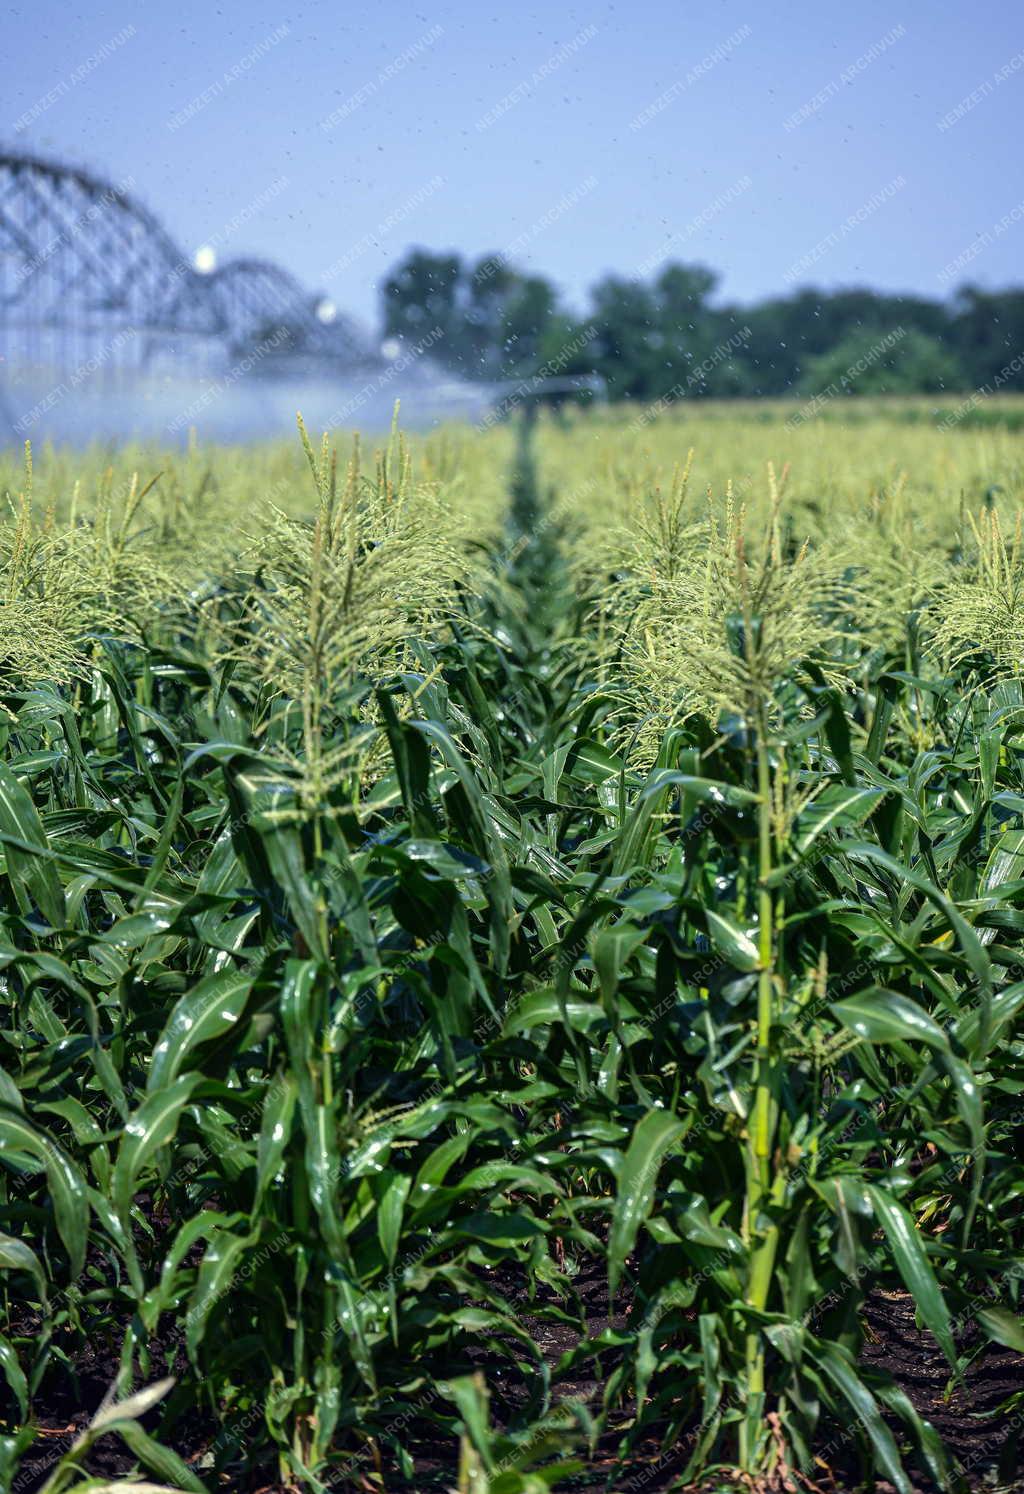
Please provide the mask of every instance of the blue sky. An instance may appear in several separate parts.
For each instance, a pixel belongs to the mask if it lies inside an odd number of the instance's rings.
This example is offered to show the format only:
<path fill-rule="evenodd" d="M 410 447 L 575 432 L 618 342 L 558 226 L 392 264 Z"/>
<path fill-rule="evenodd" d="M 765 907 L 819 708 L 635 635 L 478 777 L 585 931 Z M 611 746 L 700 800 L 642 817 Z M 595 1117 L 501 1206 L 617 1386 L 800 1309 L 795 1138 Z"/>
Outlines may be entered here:
<path fill-rule="evenodd" d="M 726 0 L 524 5 L 388 0 L 372 6 L 325 0 L 83 4 L 37 0 L 4 10 L 5 80 L 0 143 L 72 158 L 133 187 L 186 250 L 213 242 L 221 258 L 243 253 L 272 256 L 364 320 L 375 319 L 379 282 L 410 243 L 461 251 L 510 250 L 515 263 L 550 274 L 574 305 L 605 271 L 644 275 L 666 254 L 720 271 L 722 296 L 742 302 L 801 284 L 854 284 L 940 296 L 965 278 L 990 287 L 1024 279 L 1024 181 L 1019 152 L 1024 110 L 1024 17 L 1018 0 L 837 4 Z"/>

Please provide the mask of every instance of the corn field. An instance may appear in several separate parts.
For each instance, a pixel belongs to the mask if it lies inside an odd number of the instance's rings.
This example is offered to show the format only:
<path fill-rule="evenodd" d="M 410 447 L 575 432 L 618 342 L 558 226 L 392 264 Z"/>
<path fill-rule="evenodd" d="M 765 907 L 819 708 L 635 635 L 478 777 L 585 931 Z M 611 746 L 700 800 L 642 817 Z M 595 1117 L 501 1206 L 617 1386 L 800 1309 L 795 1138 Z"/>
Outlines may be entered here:
<path fill-rule="evenodd" d="M 0 1487 L 7 1490 L 453 1491 L 481 1494 L 691 1489 L 955 1491 L 1012 1484 L 1024 1427 L 1024 1055 L 1024 435 L 1009 424 L 939 430 L 887 408 L 860 422 L 824 416 L 791 429 L 757 414 L 565 415 L 350 448 L 305 431 L 286 447 L 9 453 L 2 459 L 0 777 Z"/>

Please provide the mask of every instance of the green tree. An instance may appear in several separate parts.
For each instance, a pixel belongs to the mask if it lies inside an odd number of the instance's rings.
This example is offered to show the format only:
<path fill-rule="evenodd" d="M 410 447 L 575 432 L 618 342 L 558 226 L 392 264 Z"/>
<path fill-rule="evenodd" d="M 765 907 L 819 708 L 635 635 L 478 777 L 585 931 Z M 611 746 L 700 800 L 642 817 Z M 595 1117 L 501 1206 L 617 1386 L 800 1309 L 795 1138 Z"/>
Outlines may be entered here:
<path fill-rule="evenodd" d="M 382 292 L 384 332 L 412 346 L 433 333 L 432 357 L 463 377 L 496 382 L 526 378 L 539 371 L 580 376 L 599 373 L 612 400 L 813 394 L 834 386 L 843 393 L 933 393 L 971 389 L 1024 389 L 1024 290 L 986 291 L 965 285 L 950 303 L 918 296 L 883 294 L 861 286 L 826 292 L 811 286 L 743 308 L 712 303 L 718 277 L 705 266 L 667 263 L 650 282 L 608 274 L 591 289 L 586 316 L 578 318 L 561 305 L 554 285 L 541 275 L 523 273 L 496 252 L 466 263 L 458 253 L 413 248 L 386 281 Z M 896 342 L 878 349 L 888 330 L 902 329 Z"/>
<path fill-rule="evenodd" d="M 700 397 L 717 392 L 715 346 L 721 340 L 718 334 L 720 316 L 707 303 L 717 283 L 717 275 L 704 267 L 670 263 L 662 270 L 653 284 L 657 321 L 656 328 L 661 357 L 653 373 L 652 393 L 657 397 L 682 388 L 686 397 Z"/>
<path fill-rule="evenodd" d="M 810 359 L 799 383 L 800 393 L 813 395 L 830 391 L 845 395 L 932 393 L 962 387 L 963 376 L 956 359 L 938 339 L 919 331 L 898 326 L 894 328 L 866 328 L 845 337 L 827 352 Z"/>
<path fill-rule="evenodd" d="M 468 379 L 501 380 L 532 372 L 541 360 L 543 346 L 558 313 L 557 293 L 549 281 L 540 276 L 522 274 L 498 254 L 484 255 L 473 264 L 467 264 L 456 254 L 438 254 L 416 248 L 407 255 L 383 286 L 384 333 L 410 343 L 419 341 L 436 328 L 442 333 L 431 353 L 448 367 Z"/>
<path fill-rule="evenodd" d="M 432 354 L 449 367 L 456 368 L 466 360 L 466 320 L 463 302 L 465 270 L 460 256 L 455 253 L 439 254 L 423 249 L 413 249 L 385 282 L 382 292 L 384 336 L 397 338 L 410 345 L 418 344 L 437 330 L 441 334 L 431 346 Z"/>
<path fill-rule="evenodd" d="M 591 292 L 591 312 L 589 320 L 597 330 L 592 346 L 592 364 L 605 380 L 610 398 L 649 400 L 660 391 L 660 374 L 664 361 L 664 334 L 661 328 L 656 297 L 650 289 L 635 281 L 609 275 L 597 284 Z"/>
<path fill-rule="evenodd" d="M 998 389 L 1006 393 L 1024 388 L 1024 290 L 1013 289 L 997 292 L 986 292 L 974 286 L 965 286 L 957 293 L 952 310 L 951 341 L 961 360 L 965 375 L 965 387 Z"/>

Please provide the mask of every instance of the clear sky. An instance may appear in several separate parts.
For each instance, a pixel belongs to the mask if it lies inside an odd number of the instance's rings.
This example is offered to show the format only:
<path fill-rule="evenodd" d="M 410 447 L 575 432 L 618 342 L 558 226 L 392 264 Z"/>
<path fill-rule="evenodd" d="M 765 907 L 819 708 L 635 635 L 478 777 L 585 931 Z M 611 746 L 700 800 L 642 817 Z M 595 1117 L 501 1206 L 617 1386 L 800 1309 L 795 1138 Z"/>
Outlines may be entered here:
<path fill-rule="evenodd" d="M 711 265 L 722 275 L 721 295 L 741 302 L 810 282 L 942 295 L 963 279 L 993 287 L 1024 279 L 1024 5 L 1021 0 L 859 0 L 859 4 L 781 0 L 657 0 L 511 5 L 453 0 L 353 4 L 346 0 L 33 0 L 4 8 L 0 143 L 69 157 L 132 187 L 188 251 L 212 242 L 221 258 L 243 253 L 272 256 L 364 320 L 375 320 L 379 282 L 410 243 L 474 254 L 495 249 L 554 278 L 573 305 L 582 306 L 586 287 L 606 271 L 647 274 L 663 256 Z"/>

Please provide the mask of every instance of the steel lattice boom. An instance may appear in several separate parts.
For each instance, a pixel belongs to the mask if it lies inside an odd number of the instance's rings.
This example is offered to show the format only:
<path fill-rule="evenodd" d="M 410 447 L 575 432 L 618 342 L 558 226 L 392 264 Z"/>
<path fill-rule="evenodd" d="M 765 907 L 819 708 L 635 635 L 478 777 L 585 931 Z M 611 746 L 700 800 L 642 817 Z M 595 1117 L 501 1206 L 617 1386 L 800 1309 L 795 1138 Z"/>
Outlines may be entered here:
<path fill-rule="evenodd" d="M 0 152 L 0 334 L 7 363 L 69 369 L 92 361 L 139 369 L 170 359 L 196 368 L 245 358 L 265 372 L 299 367 L 351 370 L 376 364 L 368 339 L 351 322 L 304 289 L 285 269 L 263 259 L 237 258 L 210 273 L 200 273 L 159 222 L 123 185 L 111 183 L 83 169 L 29 155 Z"/>

